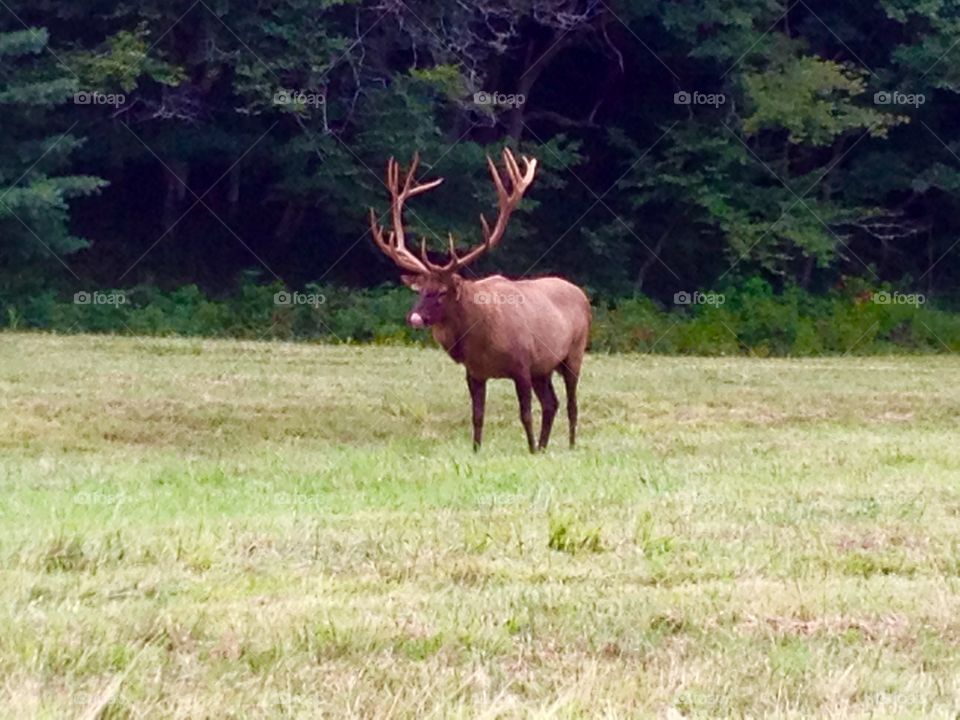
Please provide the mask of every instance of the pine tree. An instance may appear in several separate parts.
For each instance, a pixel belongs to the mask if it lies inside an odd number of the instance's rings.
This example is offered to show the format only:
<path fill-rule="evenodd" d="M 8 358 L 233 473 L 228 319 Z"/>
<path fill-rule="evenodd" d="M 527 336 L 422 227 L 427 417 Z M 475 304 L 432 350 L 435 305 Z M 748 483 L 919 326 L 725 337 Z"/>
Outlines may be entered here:
<path fill-rule="evenodd" d="M 78 82 L 58 65 L 54 56 L 45 51 L 48 41 L 47 31 L 39 28 L 0 33 L 0 115 L 3 119 L 0 135 L 0 265 L 12 270 L 19 276 L 21 288 L 27 277 L 53 265 L 61 267 L 57 260 L 86 246 L 88 242 L 69 233 L 69 199 L 94 194 L 107 182 L 97 177 L 67 174 L 73 152 L 83 141 L 70 133 L 71 127 L 56 132 L 57 119 L 51 117 L 53 109 L 74 97 Z"/>

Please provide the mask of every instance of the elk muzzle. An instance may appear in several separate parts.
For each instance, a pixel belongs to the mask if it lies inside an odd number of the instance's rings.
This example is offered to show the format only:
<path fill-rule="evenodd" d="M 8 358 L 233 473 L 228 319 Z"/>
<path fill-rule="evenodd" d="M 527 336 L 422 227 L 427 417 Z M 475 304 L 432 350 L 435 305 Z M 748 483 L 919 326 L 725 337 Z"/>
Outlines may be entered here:
<path fill-rule="evenodd" d="M 424 328 L 426 324 L 424 320 L 420 314 L 414 310 L 409 313 L 407 317 L 407 322 L 411 327 L 419 329 Z"/>
<path fill-rule="evenodd" d="M 411 309 L 407 316 L 407 322 L 412 328 L 420 329 L 432 326 L 442 321 L 444 316 L 444 307 L 446 288 L 432 286 L 421 290 L 417 301 Z"/>

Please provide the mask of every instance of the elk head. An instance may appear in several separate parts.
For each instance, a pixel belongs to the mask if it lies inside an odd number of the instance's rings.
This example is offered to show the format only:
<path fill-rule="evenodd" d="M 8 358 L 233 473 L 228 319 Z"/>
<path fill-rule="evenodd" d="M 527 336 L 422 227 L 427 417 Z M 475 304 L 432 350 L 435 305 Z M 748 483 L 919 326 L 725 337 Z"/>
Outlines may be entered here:
<path fill-rule="evenodd" d="M 420 295 L 407 317 L 408 323 L 417 329 L 441 324 L 449 310 L 449 299 L 460 300 L 463 281 L 458 272 L 499 243 L 503 237 L 509 218 L 533 180 L 538 161 L 522 156 L 522 171 L 511 151 L 505 147 L 503 155 L 509 186 L 508 190 L 496 166 L 488 155 L 487 162 L 498 197 L 498 217 L 492 228 L 482 214 L 480 218 L 483 236 L 483 242 L 462 256 L 458 256 L 452 234 L 448 234 L 449 246 L 449 260 L 443 265 L 433 263 L 427 255 L 425 239 L 421 241 L 420 256 L 416 256 L 406 245 L 402 219 L 403 206 L 406 200 L 436 187 L 443 182 L 442 178 L 419 184 L 414 177 L 419 164 L 419 153 L 415 154 L 402 182 L 399 164 L 393 157 L 387 162 L 386 185 L 390 195 L 392 228 L 385 236 L 384 228 L 379 225 L 374 209 L 369 209 L 372 235 L 377 246 L 402 269 L 412 273 L 401 277 L 404 283 Z"/>

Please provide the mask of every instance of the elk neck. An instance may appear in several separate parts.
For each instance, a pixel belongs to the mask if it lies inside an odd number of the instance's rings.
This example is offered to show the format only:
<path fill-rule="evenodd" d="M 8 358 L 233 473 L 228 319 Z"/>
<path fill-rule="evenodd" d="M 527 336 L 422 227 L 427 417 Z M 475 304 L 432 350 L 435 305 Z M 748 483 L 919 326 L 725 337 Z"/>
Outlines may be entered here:
<path fill-rule="evenodd" d="M 473 286 L 476 281 L 462 280 L 457 297 L 449 297 L 444 308 L 444 315 L 442 321 L 434 325 L 431 329 L 435 341 L 444 348 L 452 359 L 459 363 L 463 363 L 465 358 L 466 346 L 472 331 L 483 326 L 481 315 L 484 308 L 471 301 L 474 293 Z"/>

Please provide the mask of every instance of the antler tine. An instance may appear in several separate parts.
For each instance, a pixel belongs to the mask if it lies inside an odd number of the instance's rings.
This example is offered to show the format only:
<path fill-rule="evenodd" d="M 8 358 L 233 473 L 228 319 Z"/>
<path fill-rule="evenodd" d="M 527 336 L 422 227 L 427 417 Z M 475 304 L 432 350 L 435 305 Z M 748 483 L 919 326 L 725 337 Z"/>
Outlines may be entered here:
<path fill-rule="evenodd" d="M 435 188 L 443 182 L 443 178 L 438 178 L 429 182 L 414 185 L 408 189 L 405 186 L 405 191 L 406 197 L 412 197 Z M 413 178 L 415 170 L 419 163 L 419 158 L 415 158 L 415 161 L 411 168 L 409 178 Z"/>
<path fill-rule="evenodd" d="M 437 273 L 443 272 L 445 266 L 439 265 L 432 262 L 429 257 L 426 245 L 427 241 L 426 237 L 421 237 L 421 243 L 420 248 L 421 260 L 426 267 L 432 272 Z"/>
<path fill-rule="evenodd" d="M 387 162 L 387 186 L 392 196 L 398 189 L 398 163 L 392 155 Z"/>
<path fill-rule="evenodd" d="M 370 219 L 371 233 L 375 243 L 380 249 L 398 265 L 403 268 L 415 272 L 421 272 L 419 266 L 412 263 L 405 257 L 398 253 L 398 249 L 395 243 L 396 234 L 392 231 L 389 231 L 385 240 L 384 235 L 384 229 L 377 221 L 376 213 L 374 209 L 370 207 Z"/>
<path fill-rule="evenodd" d="M 484 240 L 485 244 L 490 234 L 490 230 L 488 222 L 482 212 L 480 218 Z"/>
<path fill-rule="evenodd" d="M 536 171 L 537 163 L 536 159 L 532 159 L 524 157 L 523 159 L 525 166 L 525 171 L 523 180 L 526 186 L 532 184 Z"/>
<path fill-rule="evenodd" d="M 452 233 L 448 233 L 448 240 L 450 259 L 446 264 L 440 265 L 433 263 L 428 256 L 425 237 L 421 237 L 421 260 L 432 273 L 445 274 L 457 268 L 459 261 L 455 248 L 455 242 Z"/>
<path fill-rule="evenodd" d="M 436 187 L 443 182 L 443 178 L 438 178 L 438 179 L 418 185 L 412 188 L 407 195 L 407 197 L 413 197 Z"/>
<path fill-rule="evenodd" d="M 375 211 L 371 208 L 371 228 L 374 240 L 378 247 L 399 266 L 404 269 L 421 274 L 431 273 L 431 266 L 422 262 L 406 247 L 404 235 L 402 215 L 403 203 L 409 198 L 438 186 L 443 181 L 443 177 L 418 185 L 415 181 L 416 171 L 419 165 L 419 153 L 415 153 L 401 185 L 399 164 L 393 156 L 388 159 L 386 171 L 386 185 L 391 201 L 390 211 L 393 227 L 385 240 L 384 229 L 377 223 Z"/>
<path fill-rule="evenodd" d="M 512 190 L 515 192 L 520 180 L 520 174 L 519 167 L 517 166 L 515 158 L 509 148 L 504 148 L 503 152 L 503 156 L 506 167 L 512 183 Z"/>
<path fill-rule="evenodd" d="M 404 181 L 403 192 L 403 197 L 408 197 L 411 193 L 411 186 L 420 160 L 419 156 L 419 152 L 415 152 L 412 159 L 411 164 L 408 170 Z"/>
<path fill-rule="evenodd" d="M 483 242 L 460 258 L 453 255 L 451 262 L 453 269 L 462 267 L 473 261 L 482 254 L 498 244 L 502 238 L 510 215 L 519 203 L 535 176 L 537 161 L 523 156 L 524 168 L 522 172 L 510 148 L 504 148 L 502 154 L 510 182 L 510 189 L 508 193 L 499 170 L 491 158 L 487 156 L 487 163 L 496 191 L 499 211 L 497 219 L 492 229 L 483 213 L 480 217 L 483 237 Z"/>
<path fill-rule="evenodd" d="M 506 194 L 499 171 L 491 158 L 487 155 L 486 160 L 493 180 L 495 185 L 498 196 L 498 200 L 502 200 Z"/>
<path fill-rule="evenodd" d="M 509 148 L 504 148 L 504 155 L 505 160 L 513 185 L 513 192 L 516 192 L 519 187 L 522 193 L 526 188 L 532 182 L 535 171 L 536 161 L 521 155 L 524 165 L 524 172 L 521 173 L 520 169 L 515 157 Z"/>
<path fill-rule="evenodd" d="M 371 233 L 375 242 L 382 250 L 388 254 L 390 254 L 390 244 L 384 240 L 383 233 L 383 227 L 378 223 L 375 210 L 371 207 L 369 209 Z"/>
<path fill-rule="evenodd" d="M 503 208 L 507 195 L 500 173 L 490 156 L 487 154 L 486 159 L 491 177 L 494 183 L 498 199 L 498 207 Z M 485 246 L 488 244 L 491 232 L 488 222 L 482 212 L 480 216 Z M 505 157 L 509 151 L 506 147 L 504 153 Z"/>

